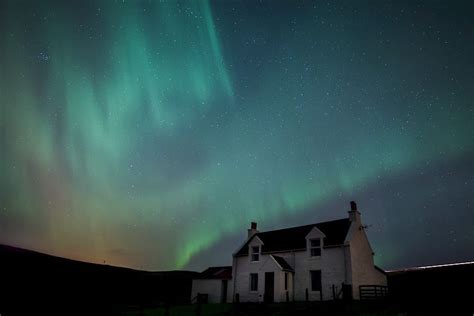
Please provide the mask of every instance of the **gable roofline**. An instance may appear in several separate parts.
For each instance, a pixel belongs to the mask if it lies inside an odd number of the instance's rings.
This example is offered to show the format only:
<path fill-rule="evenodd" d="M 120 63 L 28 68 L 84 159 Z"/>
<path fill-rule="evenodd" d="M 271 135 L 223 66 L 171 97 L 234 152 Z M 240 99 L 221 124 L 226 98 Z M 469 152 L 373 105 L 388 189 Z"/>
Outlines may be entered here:
<path fill-rule="evenodd" d="M 279 232 L 289 230 L 306 227 L 313 227 L 317 225 L 335 222 L 343 220 L 347 220 L 347 218 L 341 218 L 332 220 L 329 221 L 319 222 L 311 224 L 302 225 L 298 226 L 294 226 L 285 228 L 281 228 L 273 230 L 265 231 L 261 231 L 253 235 L 252 237 L 266 233 L 275 232 Z"/>
<path fill-rule="evenodd" d="M 283 268 L 277 261 L 273 255 L 270 255 L 270 257 L 273 261 L 280 269 L 281 270 L 283 270 Z"/>
<path fill-rule="evenodd" d="M 287 272 L 294 272 L 294 270 L 287 262 L 283 257 L 271 255 L 270 256 L 276 264 L 280 269 L 281 270 Z M 283 266 L 284 265 L 286 266 Z"/>
<path fill-rule="evenodd" d="M 209 267 L 200 273 L 199 274 L 195 279 L 216 279 L 227 280 L 232 279 L 232 266 L 212 266 L 214 267 Z"/>
<path fill-rule="evenodd" d="M 263 245 L 262 248 L 261 253 L 269 254 L 279 252 L 286 252 L 306 250 L 306 238 L 310 231 L 316 227 L 325 237 L 323 247 L 330 247 L 341 246 L 343 245 L 351 225 L 351 223 L 347 217 L 339 219 L 305 225 L 260 232 L 256 233 L 243 244 L 232 256 L 237 257 L 248 256 L 248 251 L 245 249 L 253 238 L 255 236 L 259 238 Z"/>
<path fill-rule="evenodd" d="M 242 244 L 234 253 L 232 253 L 233 258 L 235 255 L 236 257 L 236 255 L 242 248 L 250 243 L 254 237 L 257 237 L 260 242 L 262 243 L 262 245 L 264 244 L 262 240 L 259 238 L 258 238 L 257 233 L 251 236 L 243 243 Z"/>
<path fill-rule="evenodd" d="M 372 246 L 369 241 L 368 237 L 365 231 L 364 227 L 360 221 L 354 221 L 350 223 L 352 224 L 351 225 L 344 241 L 344 244 L 349 244 L 352 240 L 355 234 L 359 231 L 360 231 L 364 239 L 366 240 L 371 253 L 374 255 L 374 252 Z"/>
<path fill-rule="evenodd" d="M 322 237 L 325 238 L 326 236 L 326 234 L 325 234 L 315 225 L 308 233 L 305 237 L 306 238 L 308 238 L 308 235 L 312 233 L 313 231 L 317 231 L 317 232 L 321 233 Z"/>

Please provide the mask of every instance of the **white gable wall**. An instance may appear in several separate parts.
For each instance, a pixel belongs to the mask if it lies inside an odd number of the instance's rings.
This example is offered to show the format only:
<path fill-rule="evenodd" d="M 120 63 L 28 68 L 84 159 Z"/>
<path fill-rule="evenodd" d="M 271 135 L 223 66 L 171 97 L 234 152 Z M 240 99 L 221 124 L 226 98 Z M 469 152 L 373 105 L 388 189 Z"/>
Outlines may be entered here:
<path fill-rule="evenodd" d="M 353 222 L 354 228 L 351 233 L 352 233 L 350 241 L 350 248 L 352 271 L 352 275 L 353 297 L 356 299 L 360 299 L 359 292 L 359 285 L 387 285 L 387 280 L 385 275 L 374 267 L 373 252 L 367 237 L 365 231 L 362 227 L 361 223 Z"/>
<path fill-rule="evenodd" d="M 240 257 L 234 257 L 233 265 L 234 295 L 238 293 L 240 301 L 245 302 L 263 302 L 265 289 L 265 272 L 274 272 L 274 302 L 286 302 L 286 291 L 284 287 L 285 277 L 285 272 L 281 270 L 275 260 L 270 255 L 260 254 L 259 262 L 251 262 L 250 251 L 248 256 Z M 258 273 L 258 291 L 256 292 L 250 291 L 250 273 Z M 293 298 L 293 274 L 288 271 L 288 296 L 291 301 Z M 252 246 L 262 246 L 262 242 L 257 238 L 255 238 L 248 244 L 249 252 Z M 275 254 L 286 258 L 288 262 L 291 266 L 294 261 L 290 253 Z"/>
<path fill-rule="evenodd" d="M 251 246 L 262 246 L 262 242 L 257 238 L 253 238 L 248 247 L 249 255 L 242 257 L 234 257 L 233 271 L 234 289 L 234 299 L 237 292 L 239 295 L 239 300 L 242 302 L 258 302 L 263 301 L 264 283 L 264 276 L 261 271 L 263 266 L 268 259 L 273 260 L 267 255 L 260 255 L 259 262 L 251 262 L 250 252 Z M 250 291 L 250 273 L 258 273 L 258 291 L 256 292 Z"/>

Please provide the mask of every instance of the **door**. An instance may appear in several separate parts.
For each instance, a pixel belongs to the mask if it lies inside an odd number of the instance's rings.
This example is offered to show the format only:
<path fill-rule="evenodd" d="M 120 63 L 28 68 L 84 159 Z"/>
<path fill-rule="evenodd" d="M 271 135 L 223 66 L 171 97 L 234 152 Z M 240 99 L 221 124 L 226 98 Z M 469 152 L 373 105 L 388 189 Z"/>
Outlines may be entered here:
<path fill-rule="evenodd" d="M 264 302 L 268 303 L 272 303 L 274 300 L 274 272 L 266 272 L 265 275 L 265 287 L 264 298 Z"/>
<path fill-rule="evenodd" d="M 221 303 L 226 303 L 227 299 L 227 295 L 228 281 L 226 280 L 222 280 L 221 291 Z"/>

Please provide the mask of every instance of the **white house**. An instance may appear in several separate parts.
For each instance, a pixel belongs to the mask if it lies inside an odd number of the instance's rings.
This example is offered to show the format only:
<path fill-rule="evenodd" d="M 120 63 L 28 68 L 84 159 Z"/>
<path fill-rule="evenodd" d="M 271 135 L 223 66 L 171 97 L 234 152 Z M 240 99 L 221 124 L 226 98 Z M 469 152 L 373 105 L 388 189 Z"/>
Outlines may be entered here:
<path fill-rule="evenodd" d="M 233 255 L 233 287 L 234 299 L 243 302 L 260 302 L 264 301 L 273 302 L 316 300 L 331 300 L 343 296 L 359 299 L 359 286 L 371 285 L 386 286 L 387 280 L 384 271 L 375 266 L 373 260 L 373 251 L 366 235 L 356 203 L 352 201 L 348 217 L 342 219 L 296 227 L 264 232 L 258 232 L 256 223 L 252 223 L 248 233 L 248 239 Z"/>
<path fill-rule="evenodd" d="M 232 266 L 223 266 L 221 267 L 210 267 L 199 274 L 198 278 L 193 279 L 191 293 L 191 301 L 196 302 L 199 294 L 204 294 L 205 298 L 204 301 L 208 303 L 221 303 L 232 302 Z"/>

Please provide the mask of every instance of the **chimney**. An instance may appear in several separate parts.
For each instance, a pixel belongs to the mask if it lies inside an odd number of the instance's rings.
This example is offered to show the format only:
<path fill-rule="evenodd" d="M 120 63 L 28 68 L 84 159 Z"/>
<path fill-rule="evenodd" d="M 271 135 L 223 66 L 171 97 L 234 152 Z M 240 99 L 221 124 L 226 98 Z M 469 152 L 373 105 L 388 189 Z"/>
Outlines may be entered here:
<path fill-rule="evenodd" d="M 255 233 L 258 233 L 257 227 L 257 223 L 255 222 L 251 222 L 251 226 L 249 230 L 248 228 L 248 238 L 252 237 Z"/>
<path fill-rule="evenodd" d="M 349 218 L 350 222 L 359 222 L 360 224 L 361 220 L 360 217 L 360 213 L 357 208 L 357 205 L 355 201 L 351 201 L 350 204 L 351 209 L 350 210 L 348 213 L 349 214 Z"/>

